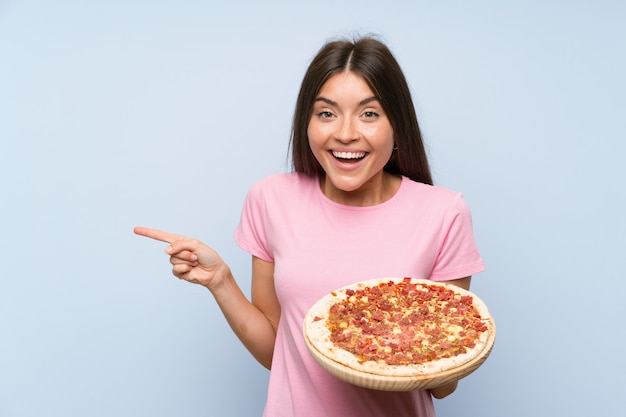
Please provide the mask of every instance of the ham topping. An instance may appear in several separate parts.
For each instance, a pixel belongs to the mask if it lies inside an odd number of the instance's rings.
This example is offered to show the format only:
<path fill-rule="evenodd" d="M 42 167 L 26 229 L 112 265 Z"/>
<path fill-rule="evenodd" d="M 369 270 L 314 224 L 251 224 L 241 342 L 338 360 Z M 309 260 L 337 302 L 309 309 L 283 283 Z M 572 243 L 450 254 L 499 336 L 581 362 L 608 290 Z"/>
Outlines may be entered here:
<path fill-rule="evenodd" d="M 406 365 L 452 357 L 466 352 L 475 347 L 480 334 L 488 330 L 479 313 L 473 305 L 471 296 L 457 294 L 453 291 L 439 286 L 413 283 L 409 277 L 398 283 L 392 281 L 380 283 L 376 286 L 345 290 L 345 298 L 331 306 L 326 324 L 331 334 L 330 339 L 337 346 L 354 354 L 361 362 L 370 361 L 382 362 L 391 365 Z"/>

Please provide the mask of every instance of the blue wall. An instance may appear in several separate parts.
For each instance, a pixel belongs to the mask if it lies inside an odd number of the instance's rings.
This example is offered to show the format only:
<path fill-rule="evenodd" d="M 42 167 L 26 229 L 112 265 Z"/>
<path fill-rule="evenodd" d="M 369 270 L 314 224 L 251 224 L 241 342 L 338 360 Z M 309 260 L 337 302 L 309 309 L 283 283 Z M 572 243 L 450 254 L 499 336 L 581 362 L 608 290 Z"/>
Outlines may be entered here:
<path fill-rule="evenodd" d="M 626 153 L 625 6 L 621 1 L 438 2 L 382 3 L 368 0 L 295 4 L 291 2 L 133 1 L 24 1 L 0 1 L 0 232 L 0 416 L 260 416 L 268 377 L 233 336 L 207 290 L 172 278 L 163 245 L 132 235 L 133 225 L 155 227 L 200 238 L 215 247 L 230 264 L 245 291 L 249 289 L 250 257 L 235 246 L 232 235 L 247 188 L 260 177 L 287 169 L 287 142 L 295 98 L 306 64 L 325 40 L 338 35 L 374 32 L 381 34 L 397 55 L 410 82 L 426 137 L 437 183 L 463 192 L 473 211 L 475 230 L 488 270 L 474 278 L 472 288 L 489 306 L 499 326 L 495 349 L 485 365 L 464 380 L 454 395 L 436 403 L 440 416 L 468 415 L 490 417 L 616 415 L 626 364 L 617 333 L 623 329 L 626 237 L 623 157 Z"/>

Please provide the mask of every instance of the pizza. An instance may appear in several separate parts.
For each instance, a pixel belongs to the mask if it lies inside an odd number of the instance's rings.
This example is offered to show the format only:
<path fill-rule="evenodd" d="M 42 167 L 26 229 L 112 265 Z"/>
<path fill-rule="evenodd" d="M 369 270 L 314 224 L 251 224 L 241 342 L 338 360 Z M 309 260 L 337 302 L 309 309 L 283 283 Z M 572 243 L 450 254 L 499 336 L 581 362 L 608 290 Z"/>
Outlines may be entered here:
<path fill-rule="evenodd" d="M 341 367 L 345 369 L 376 377 L 416 377 L 427 378 L 451 371 L 454 378 L 454 370 L 485 359 L 491 349 L 495 335 L 495 325 L 485 304 L 471 292 L 450 284 L 411 278 L 386 278 L 366 281 L 333 291 L 318 301 L 307 313 L 304 322 L 304 335 L 309 349 L 318 362 L 331 368 Z"/>

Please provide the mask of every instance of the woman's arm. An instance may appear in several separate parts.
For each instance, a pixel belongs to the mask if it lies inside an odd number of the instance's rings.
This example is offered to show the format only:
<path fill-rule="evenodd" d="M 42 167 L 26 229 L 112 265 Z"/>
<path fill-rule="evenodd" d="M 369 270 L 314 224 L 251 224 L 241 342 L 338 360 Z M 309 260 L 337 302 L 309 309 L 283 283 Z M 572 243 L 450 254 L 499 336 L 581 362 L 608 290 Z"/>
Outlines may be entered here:
<path fill-rule="evenodd" d="M 258 362 L 269 370 L 271 366 L 277 328 L 281 311 L 274 287 L 274 264 L 253 256 L 252 261 L 252 285 L 251 294 L 252 302 L 247 301 L 231 275 L 225 287 L 212 293 L 231 327 L 237 336 Z"/>
<path fill-rule="evenodd" d="M 179 278 L 204 286 L 210 290 L 229 324 L 237 336 L 256 359 L 264 366 L 269 369 L 271 365 L 277 326 L 280 315 L 280 307 L 275 293 L 273 276 L 274 264 L 254 257 L 252 265 L 252 302 L 247 299 L 235 280 L 229 267 L 214 250 L 198 240 L 153 229 L 135 228 L 135 233 L 171 244 L 165 249 L 173 266 L 173 274 Z"/>
<path fill-rule="evenodd" d="M 431 394 L 434 398 L 441 399 L 451 394 L 456 390 L 459 381 L 455 381 L 435 388 L 430 389 Z M 454 280 L 446 281 L 445 284 L 452 284 L 464 289 L 469 290 L 470 285 L 471 281 L 471 276 L 466 277 Z"/>

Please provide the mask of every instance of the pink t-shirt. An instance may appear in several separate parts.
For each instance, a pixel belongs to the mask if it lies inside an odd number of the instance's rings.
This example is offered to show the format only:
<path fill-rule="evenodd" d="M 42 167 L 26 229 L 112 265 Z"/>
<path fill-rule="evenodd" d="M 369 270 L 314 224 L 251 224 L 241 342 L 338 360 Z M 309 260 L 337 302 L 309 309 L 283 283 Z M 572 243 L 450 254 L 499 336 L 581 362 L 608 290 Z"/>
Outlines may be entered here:
<path fill-rule="evenodd" d="M 365 389 L 344 382 L 330 375 L 313 360 L 306 348 L 302 334 L 303 316 L 317 300 L 334 289 L 359 281 L 373 278 L 406 276 L 443 281 L 465 277 L 482 271 L 484 267 L 473 236 L 470 213 L 462 195 L 442 187 L 425 185 L 403 177 L 399 191 L 389 200 L 379 205 L 364 207 L 345 206 L 329 200 L 321 191 L 318 179 L 300 174 L 277 174 L 261 180 L 251 188 L 245 202 L 240 223 L 235 232 L 236 241 L 244 250 L 275 265 L 274 281 L 277 295 L 281 305 L 281 317 L 278 327 L 264 417 L 412 417 L 435 416 L 431 396 L 428 391 L 388 392 Z"/>

